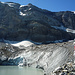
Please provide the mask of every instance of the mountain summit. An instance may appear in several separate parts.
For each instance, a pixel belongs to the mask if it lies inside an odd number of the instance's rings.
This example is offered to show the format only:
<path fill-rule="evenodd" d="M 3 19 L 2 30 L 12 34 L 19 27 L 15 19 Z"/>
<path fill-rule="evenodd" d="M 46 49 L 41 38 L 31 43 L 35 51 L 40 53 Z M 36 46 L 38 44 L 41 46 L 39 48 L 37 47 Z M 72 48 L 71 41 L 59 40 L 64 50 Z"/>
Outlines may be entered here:
<path fill-rule="evenodd" d="M 27 5 L 21 5 L 17 3 L 11 2 L 4 2 L 6 3 L 0 2 L 0 39 L 10 40 L 17 41 L 26 40 L 30 40 L 36 42 L 41 42 L 45 43 L 50 42 L 63 41 L 73 39 L 75 38 L 75 16 L 74 12 L 69 11 L 53 12 L 43 9 L 39 8 L 35 6 L 30 3 Z"/>

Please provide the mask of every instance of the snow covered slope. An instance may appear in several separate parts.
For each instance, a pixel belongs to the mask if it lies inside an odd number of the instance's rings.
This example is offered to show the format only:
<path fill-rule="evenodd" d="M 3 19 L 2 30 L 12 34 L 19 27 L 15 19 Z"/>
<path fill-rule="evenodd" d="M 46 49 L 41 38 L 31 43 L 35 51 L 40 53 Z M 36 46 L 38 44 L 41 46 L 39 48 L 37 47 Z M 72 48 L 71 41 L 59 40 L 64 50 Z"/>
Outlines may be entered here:
<path fill-rule="evenodd" d="M 22 46 L 27 47 L 33 44 L 32 42 L 28 41 L 23 41 L 19 42 L 11 45 L 19 47 Z"/>

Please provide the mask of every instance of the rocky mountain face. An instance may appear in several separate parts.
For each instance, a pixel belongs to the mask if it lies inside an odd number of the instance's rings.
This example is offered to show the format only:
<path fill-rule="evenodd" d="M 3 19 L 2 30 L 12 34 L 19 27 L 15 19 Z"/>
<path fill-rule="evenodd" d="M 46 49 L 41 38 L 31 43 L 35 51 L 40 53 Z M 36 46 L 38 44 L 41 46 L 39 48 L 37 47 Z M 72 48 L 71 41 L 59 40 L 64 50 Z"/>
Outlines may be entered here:
<path fill-rule="evenodd" d="M 62 40 L 62 41 L 66 40 L 73 39 L 75 38 L 75 34 L 74 36 L 75 31 L 71 31 L 74 30 L 75 30 L 75 15 L 74 13 L 70 11 L 54 12 L 49 11 L 44 9 L 39 8 L 31 4 L 29 4 L 25 6 L 26 5 L 21 5 L 17 3 L 9 2 L 4 3 L 0 2 L 0 36 L 1 34 L 0 39 L 12 40 L 17 41 L 26 40 L 30 40 L 36 42 L 44 42 L 42 43 L 52 42 L 58 40 Z M 68 28 L 68 29 L 72 29 L 68 31 L 66 29 Z M 72 32 L 74 33 L 71 33 Z"/>

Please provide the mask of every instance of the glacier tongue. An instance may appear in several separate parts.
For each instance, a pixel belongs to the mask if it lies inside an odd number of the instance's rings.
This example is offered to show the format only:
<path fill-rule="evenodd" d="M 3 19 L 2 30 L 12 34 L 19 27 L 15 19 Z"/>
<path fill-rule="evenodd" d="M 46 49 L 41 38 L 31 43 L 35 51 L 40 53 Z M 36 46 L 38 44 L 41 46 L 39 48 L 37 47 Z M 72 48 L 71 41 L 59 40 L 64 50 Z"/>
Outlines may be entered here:
<path fill-rule="evenodd" d="M 0 55 L 1 55 L 0 61 L 1 59 L 3 63 L 4 62 L 3 64 L 7 64 L 18 65 L 19 63 L 23 63 L 23 59 L 25 58 L 25 61 L 27 65 L 28 66 L 37 67 L 35 68 L 43 69 L 44 72 L 48 75 L 53 71 L 55 70 L 55 68 L 62 66 L 64 64 L 69 60 L 71 61 L 73 58 L 73 47 L 74 49 L 73 45 L 73 41 L 66 42 L 62 43 L 57 43 L 49 44 L 45 45 L 45 44 L 36 45 L 29 41 L 20 41 L 22 42 L 11 41 L 5 40 L 6 43 L 3 44 L 3 42 L 0 47 L 1 51 Z M 7 53 L 8 51 L 8 55 Z M 12 52 L 13 51 L 15 52 Z"/>
<path fill-rule="evenodd" d="M 15 44 L 16 45 L 18 46 L 23 43 L 23 44 L 26 43 L 27 45 L 27 46 L 20 54 L 16 54 L 19 56 L 15 56 L 14 59 L 16 59 L 20 57 L 21 58 L 25 58 L 28 65 L 39 68 L 44 70 L 44 72 L 48 75 L 54 70 L 56 70 L 54 69 L 62 65 L 68 61 L 68 58 L 70 61 L 72 57 L 72 53 L 71 55 L 72 51 L 71 49 L 72 45 L 68 45 L 65 43 L 61 44 L 60 42 L 60 44 L 56 44 L 42 45 L 34 45 L 33 47 L 31 43 L 27 41 L 25 43 L 23 40 L 23 42 Z M 30 45 L 31 46 L 28 46 L 28 42 Z M 67 47 L 64 46 L 67 45 Z M 69 46 L 69 50 L 68 48 Z"/>

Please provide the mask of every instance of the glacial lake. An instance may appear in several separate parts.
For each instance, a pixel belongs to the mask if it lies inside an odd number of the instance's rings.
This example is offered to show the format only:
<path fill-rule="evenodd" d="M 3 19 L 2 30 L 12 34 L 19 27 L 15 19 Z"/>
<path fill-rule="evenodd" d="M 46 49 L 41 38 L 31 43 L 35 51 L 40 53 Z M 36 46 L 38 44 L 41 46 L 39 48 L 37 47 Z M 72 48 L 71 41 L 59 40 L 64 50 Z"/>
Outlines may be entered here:
<path fill-rule="evenodd" d="M 0 66 L 0 75 L 43 75 L 43 71 L 35 68 L 29 67 L 24 67 L 12 66 Z"/>

